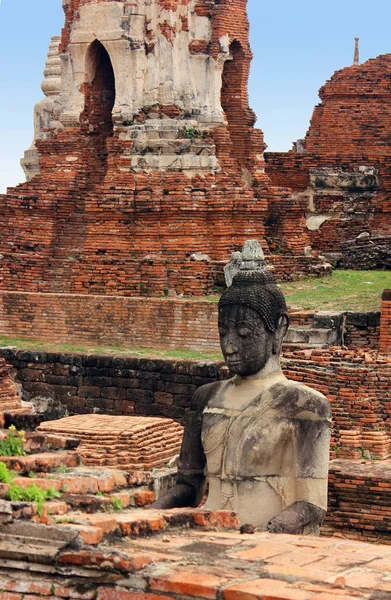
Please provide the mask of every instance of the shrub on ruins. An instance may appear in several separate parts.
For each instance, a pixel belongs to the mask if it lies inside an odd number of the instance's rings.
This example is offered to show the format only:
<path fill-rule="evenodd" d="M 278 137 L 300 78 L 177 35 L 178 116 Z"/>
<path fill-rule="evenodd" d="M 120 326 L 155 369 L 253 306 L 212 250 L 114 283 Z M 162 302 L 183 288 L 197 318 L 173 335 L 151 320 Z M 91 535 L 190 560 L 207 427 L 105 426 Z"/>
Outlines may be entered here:
<path fill-rule="evenodd" d="M 4 439 L 0 441 L 0 456 L 23 456 L 26 454 L 24 450 L 24 445 L 26 441 L 25 437 L 25 433 L 23 430 L 17 431 L 14 425 L 11 425 L 9 429 L 8 433 Z"/>
<path fill-rule="evenodd" d="M 36 484 L 32 484 L 25 488 L 23 488 L 14 482 L 14 480 L 17 474 L 8 468 L 4 462 L 0 462 L 0 483 L 5 483 L 9 485 L 9 488 L 5 496 L 5 499 L 16 502 L 27 502 L 34 503 L 37 508 L 38 515 L 42 515 L 44 504 L 46 502 L 60 497 L 62 495 L 52 487 L 46 490 L 39 488 Z"/>
<path fill-rule="evenodd" d="M 17 474 L 13 471 L 8 469 L 5 463 L 4 462 L 0 462 L 0 483 L 2 483 L 11 484 L 16 475 Z"/>
<path fill-rule="evenodd" d="M 34 503 L 37 508 L 38 515 L 41 516 L 45 502 L 52 500 L 61 496 L 61 494 L 53 488 L 50 488 L 46 490 L 39 488 L 36 484 L 32 484 L 24 489 L 15 483 L 11 483 L 10 487 L 5 498 L 12 501 L 21 501 Z"/>

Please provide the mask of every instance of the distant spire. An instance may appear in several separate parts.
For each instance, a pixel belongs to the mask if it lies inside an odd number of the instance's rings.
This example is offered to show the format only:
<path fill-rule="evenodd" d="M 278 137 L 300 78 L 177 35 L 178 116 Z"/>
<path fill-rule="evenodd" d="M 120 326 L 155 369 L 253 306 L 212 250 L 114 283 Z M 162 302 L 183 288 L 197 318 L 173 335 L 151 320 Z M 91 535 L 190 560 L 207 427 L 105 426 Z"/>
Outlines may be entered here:
<path fill-rule="evenodd" d="M 360 64 L 359 49 L 359 39 L 357 36 L 355 39 L 355 45 L 354 60 L 353 65 L 358 65 Z"/>

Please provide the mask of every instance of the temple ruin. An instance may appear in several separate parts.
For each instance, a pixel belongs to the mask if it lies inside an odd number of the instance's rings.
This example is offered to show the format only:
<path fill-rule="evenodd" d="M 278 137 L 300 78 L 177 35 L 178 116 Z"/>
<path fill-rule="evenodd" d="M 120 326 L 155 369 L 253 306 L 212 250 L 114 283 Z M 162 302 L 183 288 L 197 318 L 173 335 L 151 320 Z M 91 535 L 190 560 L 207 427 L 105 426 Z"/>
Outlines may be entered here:
<path fill-rule="evenodd" d="M 34 141 L 22 160 L 27 182 L 0 196 L 3 218 L 0 228 L 0 332 L 56 342 L 145 345 L 217 350 L 217 306 L 205 299 L 186 300 L 176 295 L 204 295 L 222 286 L 224 264 L 248 237 L 259 239 L 278 279 L 331 271 L 318 257 L 318 250 L 358 264 L 364 254 L 367 266 L 387 266 L 389 243 L 388 148 L 389 54 L 359 66 L 358 47 L 353 66 L 338 72 L 323 90 L 305 141 L 298 141 L 290 153 L 266 153 L 262 132 L 254 128 L 255 117 L 248 105 L 247 84 L 250 62 L 246 0 L 63 0 L 66 23 L 61 36 L 51 38 L 42 89 L 46 97 L 34 107 Z M 341 600 L 390 598 L 391 510 L 391 290 L 384 290 L 381 313 L 289 311 L 292 334 L 283 348 L 282 371 L 296 384 L 306 383 L 329 398 L 332 411 L 328 507 L 321 538 L 279 535 L 242 528 L 236 512 L 199 509 L 145 510 L 174 484 L 180 435 L 196 389 L 230 378 L 227 366 L 217 361 L 143 358 L 139 356 L 0 348 L 0 444 L 9 436 L 24 439 L 22 453 L 0 456 L 0 596 L 6 600 L 160 600 L 208 599 Z"/>
<path fill-rule="evenodd" d="M 1 226 L 2 290 L 23 292 L 140 296 L 157 296 L 167 294 L 204 295 L 223 285 L 222 268 L 231 254 L 250 238 L 258 238 L 270 256 L 266 235 L 270 203 L 289 203 L 289 193 L 275 188 L 265 173 L 263 132 L 254 128 L 255 115 L 249 106 L 247 87 L 251 58 L 246 0 L 215 2 L 207 0 L 141 1 L 136 4 L 123 1 L 64 0 L 65 24 L 62 35 L 51 40 L 42 88 L 46 96 L 34 110 L 35 128 L 34 141 L 22 161 L 28 181 L 0 196 L 3 218 Z M 293 227 L 286 227 L 284 257 L 278 252 L 271 260 L 278 278 L 288 278 L 313 271 L 318 256 L 304 256 L 304 248 L 309 245 L 304 216 L 298 213 Z"/>
<path fill-rule="evenodd" d="M 308 132 L 303 140 L 298 140 L 288 153 L 272 152 L 266 154 L 266 171 L 274 185 L 291 188 L 290 201 L 283 212 L 279 203 L 273 202 L 269 205 L 273 235 L 283 245 L 287 224 L 296 221 L 297 227 L 301 226 L 295 212 L 300 204 L 305 215 L 305 229 L 311 245 L 332 258 L 342 259 L 341 265 L 347 268 L 375 269 L 391 268 L 391 256 L 390 151 L 389 140 L 391 124 L 389 113 L 391 98 L 391 54 L 383 55 L 359 65 L 357 48 L 353 65 L 338 71 L 319 91 L 321 103 L 315 107 Z"/>

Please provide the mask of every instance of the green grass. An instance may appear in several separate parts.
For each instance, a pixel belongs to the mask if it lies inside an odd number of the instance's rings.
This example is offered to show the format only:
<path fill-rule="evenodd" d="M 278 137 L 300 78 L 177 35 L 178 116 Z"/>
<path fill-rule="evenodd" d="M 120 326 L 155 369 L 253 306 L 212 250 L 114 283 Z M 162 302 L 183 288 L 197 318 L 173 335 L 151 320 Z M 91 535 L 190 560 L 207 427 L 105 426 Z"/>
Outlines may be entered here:
<path fill-rule="evenodd" d="M 380 311 L 382 293 L 384 289 L 391 288 L 391 271 L 354 271 L 334 270 L 332 277 L 320 278 L 308 278 L 297 282 L 281 284 L 281 288 L 285 295 L 287 303 L 290 307 L 312 310 L 334 310 L 359 312 Z"/>
<path fill-rule="evenodd" d="M 35 351 L 63 353 L 69 352 L 71 353 L 102 354 L 112 354 L 116 356 L 133 356 L 141 358 L 168 358 L 182 360 L 223 360 L 221 353 L 209 351 L 201 352 L 182 349 L 172 349 L 164 350 L 145 347 L 141 347 L 121 346 L 117 345 L 111 346 L 103 346 L 83 344 L 67 344 L 59 342 L 54 343 L 43 340 L 15 337 L 15 338 L 0 336 L 0 347 L 15 347 L 19 349 Z"/>

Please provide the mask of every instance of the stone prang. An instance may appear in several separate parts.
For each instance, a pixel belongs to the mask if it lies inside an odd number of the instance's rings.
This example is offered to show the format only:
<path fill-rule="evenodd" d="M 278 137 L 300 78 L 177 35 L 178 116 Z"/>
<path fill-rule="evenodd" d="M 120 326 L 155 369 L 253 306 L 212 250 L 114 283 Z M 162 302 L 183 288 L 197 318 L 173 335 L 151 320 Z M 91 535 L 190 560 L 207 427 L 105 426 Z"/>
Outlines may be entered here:
<path fill-rule="evenodd" d="M 47 137 L 47 133 L 53 126 L 53 113 L 54 103 L 61 89 L 61 61 L 58 50 L 60 40 L 60 36 L 52 36 L 48 52 L 48 58 L 46 62 L 46 67 L 44 71 L 44 79 L 40 87 L 46 96 L 34 106 L 34 139 L 29 149 L 25 151 L 23 160 L 21 158 L 21 165 L 28 181 L 35 175 L 39 174 L 40 170 L 39 163 L 39 154 L 36 146 L 36 142 Z"/>

